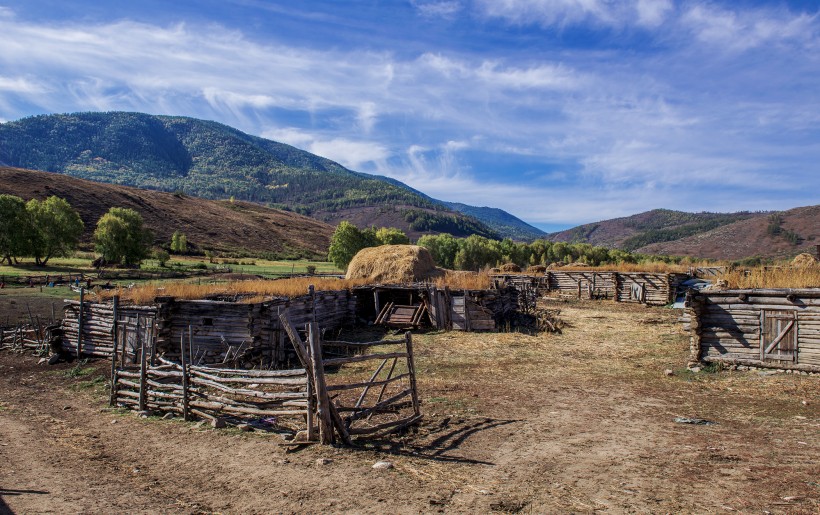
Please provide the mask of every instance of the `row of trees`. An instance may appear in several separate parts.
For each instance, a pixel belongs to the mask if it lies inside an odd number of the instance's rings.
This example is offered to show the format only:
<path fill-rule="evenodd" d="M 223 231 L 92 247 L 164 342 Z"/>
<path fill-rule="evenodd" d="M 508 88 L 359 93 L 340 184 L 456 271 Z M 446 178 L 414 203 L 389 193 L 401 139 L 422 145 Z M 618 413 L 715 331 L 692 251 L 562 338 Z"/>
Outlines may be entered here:
<path fill-rule="evenodd" d="M 445 233 L 436 235 L 423 235 L 416 243 L 428 249 L 437 265 L 448 269 L 476 271 L 488 267 L 494 267 L 504 263 L 514 263 L 523 268 L 533 265 L 548 265 L 555 262 L 568 263 L 580 262 L 593 266 L 626 263 L 637 263 L 650 259 L 650 257 L 621 250 L 579 243 L 553 242 L 541 239 L 530 243 L 517 243 L 508 238 L 501 240 L 491 239 L 477 235 L 460 238 Z M 345 268 L 356 253 L 363 248 L 387 244 L 409 244 L 409 239 L 401 230 L 394 228 L 368 228 L 361 230 L 344 220 L 338 226 L 331 240 L 329 259 L 340 268 Z M 677 258 L 661 256 L 651 256 L 652 261 L 665 260 L 673 263 Z"/>
<path fill-rule="evenodd" d="M 33 199 L 26 202 L 18 196 L 2 194 L 0 198 L 0 263 L 17 264 L 21 256 L 32 256 L 38 266 L 45 266 L 51 258 L 68 256 L 76 250 L 85 227 L 80 215 L 66 200 L 56 196 L 52 196 L 42 201 Z M 113 207 L 98 220 L 94 234 L 95 248 L 106 262 L 135 265 L 148 256 L 153 236 L 144 228 L 142 216 L 133 209 Z M 182 251 L 188 247 L 183 235 L 175 234 L 176 240 L 172 240 L 172 246 Z"/>

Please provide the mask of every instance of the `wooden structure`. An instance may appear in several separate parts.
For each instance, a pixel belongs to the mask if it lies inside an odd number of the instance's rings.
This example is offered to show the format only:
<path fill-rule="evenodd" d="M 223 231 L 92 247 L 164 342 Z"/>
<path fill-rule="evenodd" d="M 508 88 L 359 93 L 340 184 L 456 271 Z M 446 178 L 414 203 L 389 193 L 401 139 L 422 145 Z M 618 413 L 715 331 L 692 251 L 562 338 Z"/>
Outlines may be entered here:
<path fill-rule="evenodd" d="M 732 364 L 813 372 L 820 372 L 820 288 L 779 290 L 767 289 L 732 290 L 691 292 L 687 295 L 686 312 L 683 318 L 684 326 L 690 333 L 691 362 L 721 362 Z"/>
<path fill-rule="evenodd" d="M 179 343 L 180 363 L 156 355 L 155 340 L 137 340 L 137 363 L 132 365 L 123 337 L 115 330 L 112 353 L 111 404 L 145 411 L 174 413 L 185 418 L 228 419 L 235 423 L 266 424 L 295 431 L 304 430 L 307 443 L 317 439 L 327 445 L 337 440 L 350 445 L 354 436 L 369 436 L 394 431 L 416 423 L 421 419 L 411 338 L 408 332 L 401 339 L 364 342 L 322 341 L 318 324 L 314 322 L 307 324 L 307 343 L 285 313 L 281 313 L 279 319 L 304 367 L 285 370 L 250 370 L 190 365 L 193 330 L 182 336 Z M 323 350 L 330 347 L 353 348 L 368 352 L 336 358 L 323 358 Z M 366 364 L 374 361 L 380 363 L 374 369 Z M 373 349 L 397 347 L 387 352 Z"/>
<path fill-rule="evenodd" d="M 673 302 L 679 284 L 690 276 L 686 274 L 629 272 L 583 271 L 570 271 L 550 270 L 541 275 L 509 274 L 496 274 L 492 276 L 498 285 L 511 285 L 521 292 L 534 291 L 539 295 L 557 295 L 562 297 L 582 299 L 607 299 L 619 302 L 631 302 L 652 305 L 665 305 Z"/>

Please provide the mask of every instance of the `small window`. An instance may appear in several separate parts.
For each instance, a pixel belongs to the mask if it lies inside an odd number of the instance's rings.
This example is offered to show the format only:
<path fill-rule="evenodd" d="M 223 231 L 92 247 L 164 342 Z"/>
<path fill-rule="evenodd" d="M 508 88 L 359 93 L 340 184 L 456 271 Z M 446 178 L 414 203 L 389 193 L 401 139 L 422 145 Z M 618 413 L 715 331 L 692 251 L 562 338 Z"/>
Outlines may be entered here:
<path fill-rule="evenodd" d="M 202 325 L 205 326 L 213 326 L 213 318 L 203 318 Z"/>

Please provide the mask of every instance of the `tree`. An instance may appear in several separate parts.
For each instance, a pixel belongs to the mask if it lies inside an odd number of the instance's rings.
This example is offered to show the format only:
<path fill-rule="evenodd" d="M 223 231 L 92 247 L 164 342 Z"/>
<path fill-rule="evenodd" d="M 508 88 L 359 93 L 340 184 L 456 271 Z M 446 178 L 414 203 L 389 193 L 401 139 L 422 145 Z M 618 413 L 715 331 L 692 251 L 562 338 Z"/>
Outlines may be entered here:
<path fill-rule="evenodd" d="M 31 222 L 31 229 L 29 243 L 29 252 L 35 259 L 36 265 L 45 266 L 51 257 L 70 255 L 76 248 L 84 229 L 84 224 L 77 211 L 65 200 L 56 196 L 52 196 L 43 201 L 32 199 L 25 205 Z"/>
<path fill-rule="evenodd" d="M 143 227 L 143 219 L 139 213 L 132 209 L 112 207 L 97 223 L 94 238 L 96 249 L 106 261 L 113 263 L 121 263 L 125 265 L 136 265 L 149 254 L 150 234 Z"/>
<path fill-rule="evenodd" d="M 170 258 L 170 254 L 163 249 L 156 249 L 153 253 L 154 257 L 157 261 L 160 267 L 165 267 L 167 263 Z"/>
<path fill-rule="evenodd" d="M 472 235 L 459 241 L 459 250 L 456 255 L 454 264 L 457 269 L 464 270 L 477 271 L 486 266 L 494 266 L 501 258 L 500 242 L 492 240 L 476 235 Z"/>
<path fill-rule="evenodd" d="M 449 234 L 444 233 L 437 235 L 425 235 L 419 238 L 418 245 L 426 248 L 429 250 L 434 261 L 438 266 L 449 269 L 453 269 L 455 257 L 459 249 L 459 245 L 458 240 Z"/>
<path fill-rule="evenodd" d="M 380 245 L 392 245 L 409 244 L 410 240 L 404 232 L 397 228 L 388 228 L 382 227 L 376 231 L 375 235 L 376 239 Z"/>
<path fill-rule="evenodd" d="M 27 252 L 28 242 L 28 236 L 31 231 L 30 219 L 26 210 L 25 202 L 19 197 L 2 193 L 0 197 L 0 263 L 7 261 L 9 265 L 17 262 L 17 258 Z"/>
<path fill-rule="evenodd" d="M 187 237 L 182 233 L 178 231 L 175 231 L 172 236 L 170 248 L 171 252 L 182 254 L 187 252 Z"/>
<path fill-rule="evenodd" d="M 343 220 L 337 227 L 331 239 L 328 255 L 328 259 L 341 269 L 345 269 L 357 252 L 366 246 L 366 238 L 358 228 L 351 223 Z"/>

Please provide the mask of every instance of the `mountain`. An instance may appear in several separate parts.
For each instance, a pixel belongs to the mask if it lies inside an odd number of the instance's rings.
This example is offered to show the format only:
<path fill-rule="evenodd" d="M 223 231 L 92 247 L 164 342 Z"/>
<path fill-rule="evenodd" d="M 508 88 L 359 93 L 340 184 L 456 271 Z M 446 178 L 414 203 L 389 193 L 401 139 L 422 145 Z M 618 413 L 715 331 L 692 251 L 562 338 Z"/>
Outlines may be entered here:
<path fill-rule="evenodd" d="M 326 258 L 329 244 L 334 228 L 327 224 L 296 213 L 267 208 L 254 203 L 207 200 L 180 193 L 160 192 L 95 182 L 52 173 L 4 167 L 0 167 L 0 193 L 12 194 L 27 200 L 33 198 L 44 199 L 52 195 L 64 198 L 78 211 L 85 225 L 83 246 L 89 247 L 97 220 L 111 207 L 124 207 L 136 210 L 143 216 L 146 227 L 152 231 L 157 245 L 168 245 L 174 231 L 178 230 L 186 235 L 190 250 L 209 250 L 226 254 L 249 255 L 282 258 Z"/>
<path fill-rule="evenodd" d="M 516 217 L 505 211 L 497 208 L 483 207 L 476 207 L 454 202 L 442 202 L 451 209 L 473 217 L 483 222 L 492 229 L 499 233 L 518 241 L 531 241 L 540 238 L 547 238 L 547 233 L 530 225 Z"/>
<path fill-rule="evenodd" d="M 613 247 L 633 251 L 653 243 L 673 241 L 689 236 L 701 233 L 742 220 L 757 217 L 765 217 L 766 213 L 741 212 L 737 213 L 691 213 L 662 209 L 657 209 L 626 217 L 612 219 L 583 225 L 563 231 L 550 234 L 549 238 L 554 241 L 577 242 L 584 242 L 599 246 Z"/>
<path fill-rule="evenodd" d="M 817 245 L 820 245 L 820 205 L 789 209 L 782 212 L 763 214 L 718 227 L 714 229 L 672 241 L 654 243 L 637 248 L 638 252 L 673 255 L 688 255 L 706 258 L 736 260 L 757 256 L 765 258 L 790 258 L 799 253 L 807 252 L 817 256 Z"/>
<path fill-rule="evenodd" d="M 118 112 L 92 112 L 61 115 L 42 115 L 0 124 L 0 164 L 59 173 L 90 180 L 186 194 L 211 199 L 233 198 L 290 210 L 333 224 L 346 218 L 363 227 L 372 224 L 400 227 L 413 237 L 432 232 L 449 232 L 457 236 L 475 234 L 496 238 L 500 235 L 477 219 L 455 211 L 398 181 L 348 170 L 339 164 L 288 145 L 249 135 L 219 123 L 189 118 Z"/>

